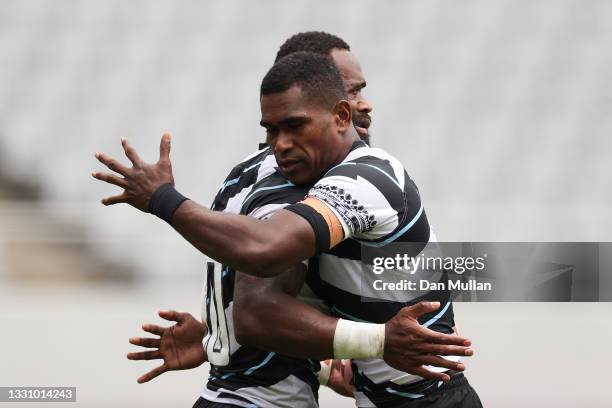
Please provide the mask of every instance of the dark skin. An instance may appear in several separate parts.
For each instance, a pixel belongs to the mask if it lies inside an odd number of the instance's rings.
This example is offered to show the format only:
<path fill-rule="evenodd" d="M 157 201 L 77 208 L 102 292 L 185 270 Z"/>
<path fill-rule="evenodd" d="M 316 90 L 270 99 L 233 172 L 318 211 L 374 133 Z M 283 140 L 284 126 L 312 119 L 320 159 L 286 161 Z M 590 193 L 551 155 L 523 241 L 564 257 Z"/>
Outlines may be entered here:
<path fill-rule="evenodd" d="M 363 97 L 363 91 L 367 84 L 360 65 L 354 54 L 349 51 L 340 49 L 333 49 L 329 55 L 340 73 L 348 96 L 348 100 L 351 105 L 353 116 L 352 120 L 359 137 L 369 145 L 370 143 L 370 136 L 368 130 L 370 126 L 371 122 L 370 114 L 373 109 L 370 103 Z"/>
<path fill-rule="evenodd" d="M 197 367 L 208 360 L 202 343 L 206 330 L 206 326 L 189 314 L 172 311 L 160 311 L 159 316 L 166 320 L 177 322 L 174 326 L 164 327 L 153 324 L 144 324 L 142 328 L 147 332 L 160 337 L 154 338 L 133 337 L 129 339 L 130 344 L 153 349 L 149 351 L 127 353 L 127 358 L 131 360 L 142 360 L 163 359 L 162 364 L 146 373 L 137 379 L 138 383 L 145 383 L 168 371 L 184 370 Z"/>
<path fill-rule="evenodd" d="M 281 210 L 267 220 L 258 220 L 248 217 L 210 211 L 192 201 L 185 201 L 174 214 L 173 227 L 199 250 L 213 258 L 238 270 L 260 277 L 275 276 L 315 253 L 315 236 L 310 224 L 301 217 L 289 211 Z M 262 123 L 268 131 L 268 140 L 281 167 L 290 180 L 296 184 L 311 183 L 332 167 L 341 162 L 358 136 L 351 122 L 351 107 L 347 101 L 338 101 L 331 110 L 322 107 L 305 97 L 299 87 L 293 87 L 286 91 L 261 97 Z M 121 141 L 125 152 L 133 165 L 131 169 L 99 152 L 95 156 L 110 169 L 122 175 L 96 172 L 93 177 L 124 188 L 124 192 L 120 195 L 104 199 L 103 204 L 127 203 L 146 212 L 151 195 L 160 186 L 166 183 L 174 184 L 169 156 L 170 148 L 170 134 L 162 136 L 159 161 L 153 165 L 143 162 L 126 140 Z M 430 333 L 415 320 L 433 306 L 424 305 L 420 309 L 398 313 L 393 324 L 386 324 L 385 356 L 396 351 L 394 347 L 399 343 L 414 350 L 416 362 L 447 367 L 447 362 L 434 355 L 422 354 L 432 352 L 441 355 L 471 355 L 470 340 L 461 337 Z M 337 319 L 321 314 L 316 318 L 325 334 L 320 337 L 326 345 L 316 344 L 325 354 L 311 357 L 328 358 L 333 356 L 332 343 Z M 414 368 L 401 362 L 396 363 L 391 356 L 387 362 L 394 367 L 402 363 L 402 370 L 429 378 L 448 380 L 448 374 L 430 372 L 421 367 Z M 443 345 L 464 347 L 448 353 L 441 349 Z M 298 316 L 288 312 L 288 306 L 283 302 L 284 315 Z M 463 370 L 463 365 L 457 363 L 452 369 Z M 399 328 L 397 334 L 388 328 Z M 320 338 L 311 334 L 309 338 Z"/>

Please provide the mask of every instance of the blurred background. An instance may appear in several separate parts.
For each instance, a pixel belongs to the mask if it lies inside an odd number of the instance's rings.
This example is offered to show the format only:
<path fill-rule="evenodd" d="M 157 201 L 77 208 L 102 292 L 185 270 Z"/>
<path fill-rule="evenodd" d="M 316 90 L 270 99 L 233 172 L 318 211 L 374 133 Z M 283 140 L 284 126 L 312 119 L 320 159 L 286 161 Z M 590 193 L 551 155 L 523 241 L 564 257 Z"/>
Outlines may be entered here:
<path fill-rule="evenodd" d="M 207 368 L 167 374 L 147 385 L 136 385 L 136 378 L 155 365 L 126 361 L 129 337 L 139 335 L 142 322 L 157 321 L 156 310 L 174 308 L 199 315 L 204 257 L 161 221 L 126 206 L 103 207 L 98 200 L 120 191 L 90 178 L 91 171 L 103 169 L 93 157 L 96 150 L 121 158 L 120 137 L 127 137 L 145 160 L 156 161 L 162 132 L 173 133 L 172 161 L 177 186 L 186 196 L 208 205 L 232 165 L 254 150 L 265 134 L 259 126 L 259 84 L 284 40 L 299 31 L 324 30 L 345 38 L 360 61 L 368 84 L 365 94 L 373 105 L 372 142 L 399 157 L 420 189 L 430 219 L 441 241 L 612 241 L 612 177 L 612 2 L 604 0 L 417 0 L 376 2 L 356 1 L 186 1 L 0 0 L 0 355 L 0 386 L 78 386 L 76 407 L 191 406 L 207 376 Z M 467 361 L 468 376 L 487 407 L 546 406 L 569 407 L 611 407 L 609 361 L 603 345 L 612 342 L 612 303 L 538 304 L 456 304 L 456 319 L 462 333 L 474 340 L 477 355 Z M 322 389 L 320 406 L 351 407 L 353 402 Z"/>

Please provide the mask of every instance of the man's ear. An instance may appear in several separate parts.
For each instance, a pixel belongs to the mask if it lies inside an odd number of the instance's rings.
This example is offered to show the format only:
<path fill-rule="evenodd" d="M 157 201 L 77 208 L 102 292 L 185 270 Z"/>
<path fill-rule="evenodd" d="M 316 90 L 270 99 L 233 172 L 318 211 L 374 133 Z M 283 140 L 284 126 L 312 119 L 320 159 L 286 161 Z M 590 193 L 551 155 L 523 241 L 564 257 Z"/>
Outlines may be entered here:
<path fill-rule="evenodd" d="M 352 126 L 352 114 L 351 107 L 348 101 L 344 100 L 339 100 L 333 108 L 333 112 L 335 117 L 336 125 L 338 126 L 338 130 L 342 133 L 347 131 L 350 126 Z"/>

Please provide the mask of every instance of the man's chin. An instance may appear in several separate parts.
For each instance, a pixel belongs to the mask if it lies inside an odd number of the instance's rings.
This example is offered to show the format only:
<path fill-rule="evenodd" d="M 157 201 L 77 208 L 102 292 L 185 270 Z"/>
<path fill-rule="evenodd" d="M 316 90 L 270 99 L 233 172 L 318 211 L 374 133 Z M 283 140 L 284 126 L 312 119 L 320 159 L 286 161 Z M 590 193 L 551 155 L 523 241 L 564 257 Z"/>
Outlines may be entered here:
<path fill-rule="evenodd" d="M 365 142 L 369 145 L 370 137 L 369 130 L 363 127 L 355 126 L 355 128 L 361 140 Z"/>

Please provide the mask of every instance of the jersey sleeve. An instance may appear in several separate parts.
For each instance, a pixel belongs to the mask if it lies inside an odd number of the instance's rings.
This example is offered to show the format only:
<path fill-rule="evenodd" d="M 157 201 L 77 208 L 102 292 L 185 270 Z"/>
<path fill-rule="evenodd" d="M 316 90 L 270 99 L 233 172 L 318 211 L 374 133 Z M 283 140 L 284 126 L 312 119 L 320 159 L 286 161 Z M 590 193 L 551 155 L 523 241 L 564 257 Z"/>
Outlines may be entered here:
<path fill-rule="evenodd" d="M 262 220 L 270 218 L 278 211 L 286 207 L 303 199 L 307 191 L 305 188 L 296 186 L 288 182 L 283 178 L 277 175 L 266 178 L 259 183 L 256 183 L 251 191 L 245 198 L 241 210 L 241 214 Z M 308 267 L 308 259 L 301 261 L 302 264 Z"/>
<path fill-rule="evenodd" d="M 392 234 L 397 228 L 406 205 L 404 198 L 404 190 L 392 171 L 381 165 L 377 166 L 361 163 L 344 163 L 331 170 L 310 189 L 305 200 L 286 209 L 304 217 L 311 225 L 315 233 L 317 245 L 317 252 L 323 252 L 345 239 L 352 238 L 362 241 L 378 241 Z"/>

